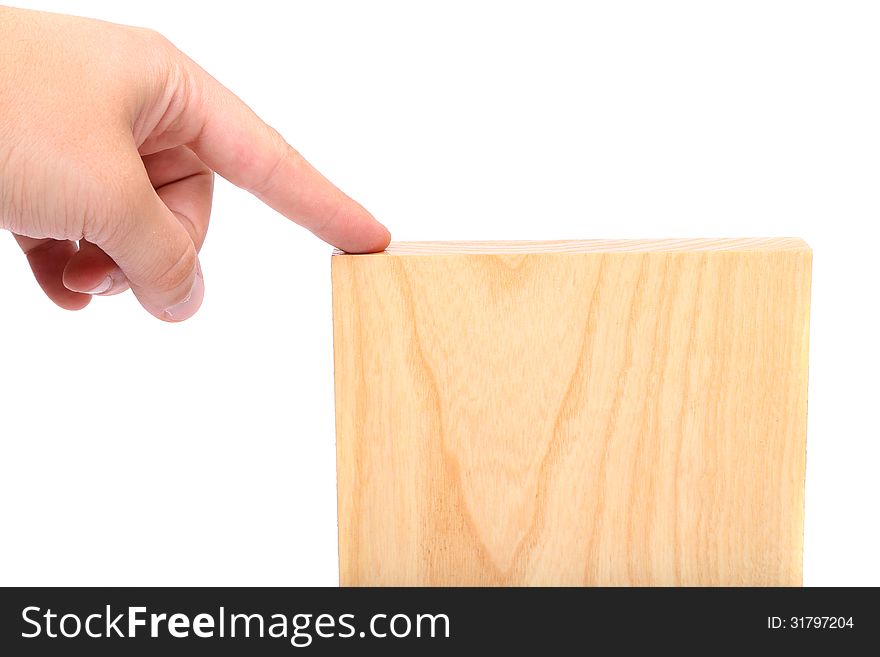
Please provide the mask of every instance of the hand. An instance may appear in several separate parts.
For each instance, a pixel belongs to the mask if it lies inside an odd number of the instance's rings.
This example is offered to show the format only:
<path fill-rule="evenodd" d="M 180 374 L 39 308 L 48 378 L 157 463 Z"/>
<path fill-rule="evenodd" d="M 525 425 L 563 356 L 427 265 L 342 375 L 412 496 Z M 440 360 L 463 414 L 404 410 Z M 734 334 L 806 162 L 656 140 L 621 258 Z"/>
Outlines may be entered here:
<path fill-rule="evenodd" d="M 234 95 L 156 32 L 86 19 L 0 7 L 0 227 L 13 231 L 45 293 L 60 307 L 77 310 L 88 304 L 92 295 L 111 295 L 130 288 L 144 308 L 165 321 L 181 321 L 195 314 L 205 290 L 197 255 L 208 228 L 214 172 L 252 193 L 285 216 L 347 252 L 381 251 L 389 243 L 389 232 L 362 207 L 330 183 Z"/>

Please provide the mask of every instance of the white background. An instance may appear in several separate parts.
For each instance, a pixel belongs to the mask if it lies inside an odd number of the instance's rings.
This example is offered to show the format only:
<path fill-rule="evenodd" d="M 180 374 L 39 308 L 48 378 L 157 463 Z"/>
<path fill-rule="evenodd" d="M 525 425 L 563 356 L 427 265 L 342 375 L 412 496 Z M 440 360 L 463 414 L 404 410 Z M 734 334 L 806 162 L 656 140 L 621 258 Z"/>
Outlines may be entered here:
<path fill-rule="evenodd" d="M 804 580 L 807 585 L 880 585 L 880 483 L 878 269 L 880 195 L 880 5 L 869 2 L 459 3 L 353 2 L 46 2 L 18 4 L 151 27 L 161 31 L 274 125 L 313 163 L 390 227 L 396 239 L 521 239 L 796 235 L 814 246 L 814 262 Z M 202 259 L 208 289 L 201 313 L 182 325 L 167 325 L 145 314 L 129 294 L 96 301 L 79 314 L 61 311 L 42 296 L 11 236 L 0 240 L 0 584 L 336 585 L 337 569 L 329 247 L 224 181 L 218 181 L 213 221 Z"/>

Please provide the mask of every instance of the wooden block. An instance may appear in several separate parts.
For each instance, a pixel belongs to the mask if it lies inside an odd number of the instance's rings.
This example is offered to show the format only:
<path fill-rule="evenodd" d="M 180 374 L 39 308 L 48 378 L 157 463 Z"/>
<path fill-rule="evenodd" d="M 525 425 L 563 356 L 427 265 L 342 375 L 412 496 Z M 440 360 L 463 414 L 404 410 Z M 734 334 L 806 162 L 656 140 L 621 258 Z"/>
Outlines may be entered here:
<path fill-rule="evenodd" d="M 801 585 L 811 250 L 798 238 L 773 239 L 424 243 L 396 243 L 382 254 L 332 256 L 338 467 L 340 579 L 342 585 Z"/>

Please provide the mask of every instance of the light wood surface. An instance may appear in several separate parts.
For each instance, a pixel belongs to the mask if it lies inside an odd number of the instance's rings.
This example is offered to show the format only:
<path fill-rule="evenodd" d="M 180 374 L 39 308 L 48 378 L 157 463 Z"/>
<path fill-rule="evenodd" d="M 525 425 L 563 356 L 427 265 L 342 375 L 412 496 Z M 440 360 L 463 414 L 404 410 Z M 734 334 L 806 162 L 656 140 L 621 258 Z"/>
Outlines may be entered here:
<path fill-rule="evenodd" d="M 340 579 L 342 585 L 797 585 L 801 584 L 811 251 L 801 239 L 774 239 L 438 243 L 395 243 L 384 254 L 332 256 L 339 507 Z"/>
<path fill-rule="evenodd" d="M 798 238 L 782 237 L 778 238 L 687 239 L 619 240 L 566 240 L 544 241 L 443 241 L 397 242 L 391 244 L 384 252 L 376 254 L 364 254 L 364 257 L 379 257 L 394 255 L 495 254 L 510 253 L 519 254 L 612 252 L 679 251 L 736 251 L 778 249 L 804 249 L 805 242 Z M 336 255 L 344 254 L 337 250 Z"/>

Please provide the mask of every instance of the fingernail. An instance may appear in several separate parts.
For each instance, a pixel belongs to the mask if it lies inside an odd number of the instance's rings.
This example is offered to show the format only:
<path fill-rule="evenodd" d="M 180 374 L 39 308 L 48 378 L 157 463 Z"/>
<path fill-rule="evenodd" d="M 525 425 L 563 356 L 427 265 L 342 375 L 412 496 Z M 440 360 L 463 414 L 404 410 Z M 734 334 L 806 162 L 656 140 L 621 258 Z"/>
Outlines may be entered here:
<path fill-rule="evenodd" d="M 94 295 L 99 295 L 104 293 L 108 291 L 112 286 L 113 282 L 111 276 L 106 276 L 100 284 L 90 290 L 84 291 L 84 293 Z"/>
<path fill-rule="evenodd" d="M 171 321 L 181 321 L 187 319 L 193 315 L 201 305 L 204 293 L 204 284 L 202 272 L 200 267 L 197 263 L 193 286 L 188 296 L 181 302 L 171 307 L 167 308 L 164 312 L 165 319 Z"/>

